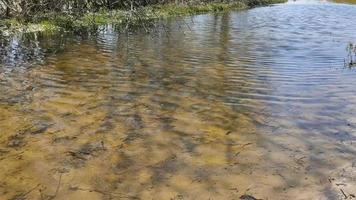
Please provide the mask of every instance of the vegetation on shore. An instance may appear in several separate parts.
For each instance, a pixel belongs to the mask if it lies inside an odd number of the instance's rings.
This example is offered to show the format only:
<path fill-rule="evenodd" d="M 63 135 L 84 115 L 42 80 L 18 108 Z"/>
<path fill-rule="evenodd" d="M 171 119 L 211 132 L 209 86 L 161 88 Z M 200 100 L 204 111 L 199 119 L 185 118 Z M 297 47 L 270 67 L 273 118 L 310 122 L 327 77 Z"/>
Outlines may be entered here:
<path fill-rule="evenodd" d="M 142 4 L 136 3 L 135 6 L 120 6 L 116 9 L 109 9 L 106 7 L 100 8 L 95 10 L 91 9 L 76 12 L 58 11 L 50 10 L 50 12 L 39 12 L 32 14 L 3 14 L 0 21 L 0 35 L 9 35 L 13 33 L 22 32 L 51 31 L 60 30 L 58 29 L 73 31 L 86 29 L 95 26 L 107 24 L 121 25 L 126 28 L 135 26 L 146 25 L 150 21 L 177 16 L 184 16 L 212 12 L 219 12 L 223 11 L 247 9 L 247 8 L 284 2 L 286 0 L 233 0 L 231 1 L 221 1 L 187 2 L 154 4 Z"/>

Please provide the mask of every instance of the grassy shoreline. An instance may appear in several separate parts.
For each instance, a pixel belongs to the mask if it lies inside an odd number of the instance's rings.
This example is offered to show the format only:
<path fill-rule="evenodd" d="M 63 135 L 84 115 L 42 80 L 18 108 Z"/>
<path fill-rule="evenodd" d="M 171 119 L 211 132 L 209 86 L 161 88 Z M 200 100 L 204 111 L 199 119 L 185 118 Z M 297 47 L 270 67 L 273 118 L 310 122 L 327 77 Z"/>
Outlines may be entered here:
<path fill-rule="evenodd" d="M 286 2 L 286 0 L 249 0 L 245 1 L 238 1 L 226 3 L 208 3 L 192 5 L 168 4 L 142 7 L 133 11 L 120 10 L 108 11 L 102 11 L 94 13 L 88 13 L 79 17 L 57 13 L 53 13 L 34 17 L 30 22 L 24 22 L 20 19 L 6 19 L 0 21 L 0 35 L 6 36 L 18 33 L 33 32 L 46 32 L 62 30 L 69 31 L 81 30 L 100 25 L 110 24 L 128 26 L 137 26 L 148 21 L 181 16 L 187 16 L 212 12 L 218 12 L 249 9 L 254 7 Z"/>

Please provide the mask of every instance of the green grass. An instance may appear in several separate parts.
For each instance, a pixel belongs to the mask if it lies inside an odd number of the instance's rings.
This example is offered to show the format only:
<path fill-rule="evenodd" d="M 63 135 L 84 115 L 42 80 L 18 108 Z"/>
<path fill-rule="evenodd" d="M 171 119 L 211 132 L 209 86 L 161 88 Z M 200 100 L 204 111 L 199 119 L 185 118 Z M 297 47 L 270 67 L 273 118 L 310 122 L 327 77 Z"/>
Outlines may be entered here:
<path fill-rule="evenodd" d="M 94 13 L 89 13 L 79 17 L 57 13 L 52 13 L 33 17 L 32 21 L 26 22 L 16 19 L 9 19 L 0 21 L 0 33 L 7 35 L 18 32 L 54 31 L 61 29 L 63 30 L 72 31 L 90 28 L 90 27 L 108 24 L 137 26 L 150 20 L 161 19 L 180 16 L 185 16 L 213 12 L 220 12 L 234 10 L 240 10 L 258 6 L 284 2 L 287 0 L 247 0 L 243 1 L 239 1 L 228 3 L 210 3 L 194 5 L 186 5 L 172 4 L 149 6 L 138 9 L 132 12 L 122 10 L 106 11 L 102 11 Z"/>

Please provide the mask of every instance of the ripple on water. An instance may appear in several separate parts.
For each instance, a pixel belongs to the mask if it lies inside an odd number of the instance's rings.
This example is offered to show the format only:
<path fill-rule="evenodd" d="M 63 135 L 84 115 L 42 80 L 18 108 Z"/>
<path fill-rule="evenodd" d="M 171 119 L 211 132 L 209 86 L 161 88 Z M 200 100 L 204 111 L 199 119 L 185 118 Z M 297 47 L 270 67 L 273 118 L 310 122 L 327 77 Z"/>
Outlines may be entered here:
<path fill-rule="evenodd" d="M 137 33 L 122 36 L 109 26 L 97 35 L 80 38 L 69 36 L 62 38 L 37 35 L 38 42 L 28 44 L 28 39 L 15 38 L 10 41 L 2 41 L 0 72 L 0 178 L 0 199 L 22 198 L 93 199 L 116 199 L 120 198 L 139 199 L 234 199 L 238 198 L 277 199 L 336 199 L 345 197 L 341 190 L 351 199 L 356 186 L 354 165 L 356 134 L 356 91 L 354 86 L 356 75 L 355 69 L 344 69 L 345 48 L 349 41 L 356 41 L 355 7 L 328 3 L 292 3 L 228 13 L 200 15 L 187 19 L 169 20 L 165 22 L 170 31 L 168 37 L 163 29 L 151 35 Z M 52 55 L 49 49 L 61 49 Z"/>

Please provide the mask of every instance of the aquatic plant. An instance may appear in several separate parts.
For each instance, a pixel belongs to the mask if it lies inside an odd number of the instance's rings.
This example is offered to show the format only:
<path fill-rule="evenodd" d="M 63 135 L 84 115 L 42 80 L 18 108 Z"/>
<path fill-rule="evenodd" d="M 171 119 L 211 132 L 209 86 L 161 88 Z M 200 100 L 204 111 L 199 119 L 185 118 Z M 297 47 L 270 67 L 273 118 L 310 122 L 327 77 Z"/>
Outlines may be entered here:
<path fill-rule="evenodd" d="M 356 44 L 350 42 L 347 47 L 346 49 L 347 53 L 347 58 L 345 60 L 345 66 L 350 68 L 352 67 L 356 67 Z"/>

